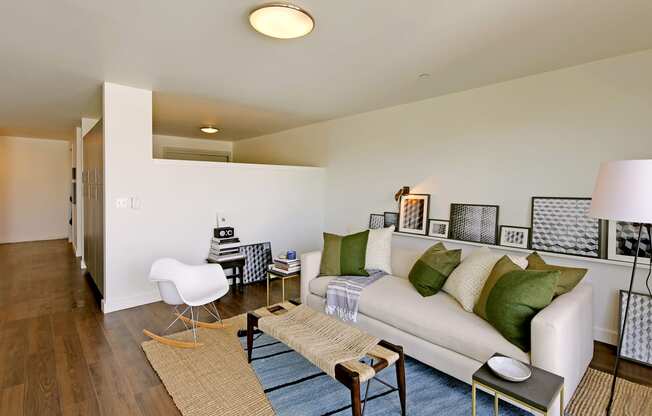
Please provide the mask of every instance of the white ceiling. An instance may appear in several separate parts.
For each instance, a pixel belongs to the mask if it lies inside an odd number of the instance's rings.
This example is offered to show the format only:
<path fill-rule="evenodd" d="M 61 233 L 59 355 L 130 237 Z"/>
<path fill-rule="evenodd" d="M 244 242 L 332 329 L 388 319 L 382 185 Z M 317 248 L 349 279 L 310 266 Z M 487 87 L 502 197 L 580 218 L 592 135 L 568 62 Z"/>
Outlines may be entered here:
<path fill-rule="evenodd" d="M 264 37 L 247 26 L 248 11 L 266 0 L 116 0 L 0 1 L 0 135 L 69 138 L 82 116 L 96 116 L 100 111 L 100 86 L 104 80 L 154 90 L 154 130 L 161 134 L 204 137 L 197 129 L 201 123 L 215 123 L 223 130 L 213 138 L 235 140 L 347 115 L 467 89 L 652 47 L 652 1 L 648 0 L 412 0 L 403 2 L 392 0 L 297 0 L 296 4 L 306 8 L 316 19 L 315 31 L 303 39 L 283 41 Z M 426 81 L 417 79 L 423 71 L 432 74 Z"/>

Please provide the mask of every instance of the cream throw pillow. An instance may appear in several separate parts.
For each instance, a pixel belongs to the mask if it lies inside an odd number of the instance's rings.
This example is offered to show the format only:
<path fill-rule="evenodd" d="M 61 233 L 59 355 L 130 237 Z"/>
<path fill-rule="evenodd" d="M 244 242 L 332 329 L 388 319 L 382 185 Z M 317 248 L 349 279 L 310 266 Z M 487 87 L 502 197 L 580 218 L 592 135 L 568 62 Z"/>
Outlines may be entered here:
<path fill-rule="evenodd" d="M 467 312 L 473 312 L 473 309 L 492 270 L 495 265 L 502 256 L 502 254 L 495 253 L 486 247 L 481 247 L 473 252 L 462 260 L 461 264 L 451 273 L 442 289 L 455 298 Z M 527 267 L 527 259 L 523 257 L 508 256 L 514 263 L 523 268 Z"/>
<path fill-rule="evenodd" d="M 365 268 L 368 270 L 381 270 L 389 274 L 392 274 L 391 263 L 391 243 L 394 226 L 380 229 L 370 229 L 369 231 L 365 261 Z"/>

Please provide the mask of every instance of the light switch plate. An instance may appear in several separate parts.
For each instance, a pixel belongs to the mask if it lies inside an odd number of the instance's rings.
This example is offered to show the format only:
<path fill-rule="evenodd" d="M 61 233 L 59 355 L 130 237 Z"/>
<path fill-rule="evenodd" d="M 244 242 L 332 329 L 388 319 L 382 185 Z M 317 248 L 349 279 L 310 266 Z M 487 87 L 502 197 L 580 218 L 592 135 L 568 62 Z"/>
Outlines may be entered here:
<path fill-rule="evenodd" d="M 137 210 L 141 209 L 142 204 L 140 198 L 136 197 L 132 197 L 131 200 L 131 208 L 135 210 Z"/>

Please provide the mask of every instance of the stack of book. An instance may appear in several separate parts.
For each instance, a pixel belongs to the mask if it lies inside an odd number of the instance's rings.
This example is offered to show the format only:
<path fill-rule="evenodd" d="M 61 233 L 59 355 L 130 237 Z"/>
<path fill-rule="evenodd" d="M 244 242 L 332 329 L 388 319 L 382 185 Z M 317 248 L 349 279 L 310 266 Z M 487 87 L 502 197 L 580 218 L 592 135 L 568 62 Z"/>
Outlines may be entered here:
<path fill-rule="evenodd" d="M 209 260 L 222 261 L 240 258 L 244 256 L 240 252 L 240 241 L 238 237 L 222 238 L 214 238 L 211 239 L 211 244 L 208 256 Z"/>
<path fill-rule="evenodd" d="M 287 275 L 296 274 L 300 272 L 301 268 L 300 261 L 299 259 L 289 260 L 283 257 L 277 257 L 273 259 L 273 265 L 270 266 L 270 270 L 274 271 L 274 272 Z"/>

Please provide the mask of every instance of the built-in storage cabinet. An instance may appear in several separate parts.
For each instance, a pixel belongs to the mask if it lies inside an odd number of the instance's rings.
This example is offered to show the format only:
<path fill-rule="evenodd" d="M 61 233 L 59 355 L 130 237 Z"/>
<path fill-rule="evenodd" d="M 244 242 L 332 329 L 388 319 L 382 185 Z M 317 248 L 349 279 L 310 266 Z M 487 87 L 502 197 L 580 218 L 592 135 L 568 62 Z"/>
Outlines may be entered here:
<path fill-rule="evenodd" d="M 101 119 L 83 138 L 83 167 L 82 180 L 83 184 L 84 236 L 84 258 L 88 272 L 91 276 L 99 291 L 104 295 L 104 178 L 103 141 L 103 123 Z"/>

